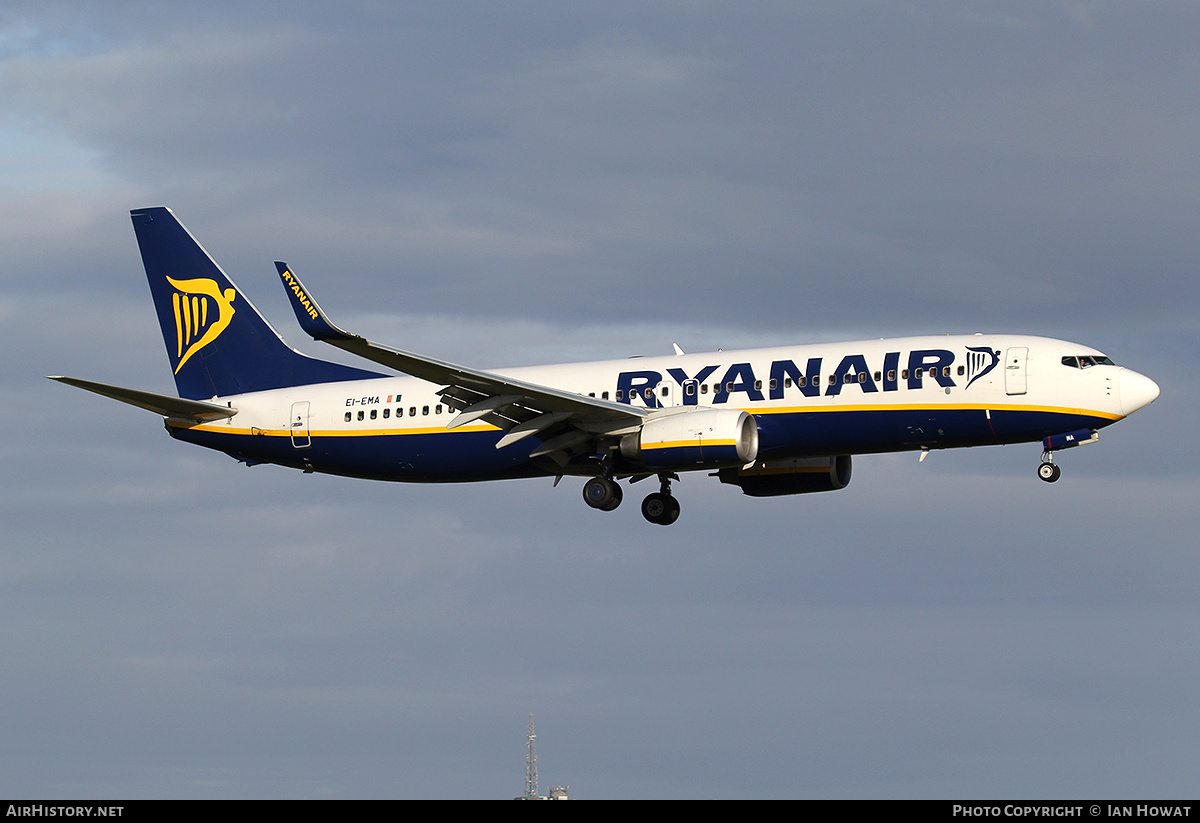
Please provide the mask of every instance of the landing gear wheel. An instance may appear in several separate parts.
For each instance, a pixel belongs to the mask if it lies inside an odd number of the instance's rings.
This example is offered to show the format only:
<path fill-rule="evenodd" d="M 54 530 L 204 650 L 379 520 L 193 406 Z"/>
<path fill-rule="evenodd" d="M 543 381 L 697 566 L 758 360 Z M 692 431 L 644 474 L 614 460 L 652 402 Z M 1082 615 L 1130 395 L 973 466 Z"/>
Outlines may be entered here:
<path fill-rule="evenodd" d="M 681 508 L 677 499 L 673 497 L 668 497 L 668 510 L 661 520 L 659 521 L 659 525 L 670 525 L 677 521 L 680 515 Z"/>
<path fill-rule="evenodd" d="M 641 507 L 642 513 L 645 519 L 652 523 L 658 523 L 667 510 L 667 496 L 659 493 L 652 493 L 643 500 Z"/>
<path fill-rule="evenodd" d="M 620 505 L 623 495 L 621 488 L 615 481 L 607 478 L 596 477 L 587 481 L 583 489 L 583 496 L 588 506 L 604 511 L 612 511 Z"/>
<path fill-rule="evenodd" d="M 1039 465 L 1038 471 L 1038 475 L 1043 481 L 1052 483 L 1058 480 L 1061 475 L 1061 470 L 1056 463 L 1049 462 L 1044 462 Z"/>
<path fill-rule="evenodd" d="M 670 525 L 678 519 L 680 512 L 680 506 L 677 500 L 671 495 L 657 492 L 649 495 L 642 501 L 642 513 L 646 520 L 652 523 L 660 525 Z"/>

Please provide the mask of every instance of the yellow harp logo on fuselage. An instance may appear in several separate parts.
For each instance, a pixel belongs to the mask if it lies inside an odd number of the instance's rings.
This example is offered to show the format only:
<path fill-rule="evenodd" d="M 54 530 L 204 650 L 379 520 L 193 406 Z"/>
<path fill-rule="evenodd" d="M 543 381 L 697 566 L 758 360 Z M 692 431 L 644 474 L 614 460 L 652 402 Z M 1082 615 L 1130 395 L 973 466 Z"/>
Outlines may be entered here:
<path fill-rule="evenodd" d="M 176 280 L 167 276 L 168 281 L 177 291 L 171 296 L 177 333 L 177 364 L 174 371 L 177 374 L 190 357 L 212 342 L 228 327 L 235 311 L 233 304 L 236 294 L 235 288 L 228 288 L 222 293 L 216 281 L 209 279 Z"/>

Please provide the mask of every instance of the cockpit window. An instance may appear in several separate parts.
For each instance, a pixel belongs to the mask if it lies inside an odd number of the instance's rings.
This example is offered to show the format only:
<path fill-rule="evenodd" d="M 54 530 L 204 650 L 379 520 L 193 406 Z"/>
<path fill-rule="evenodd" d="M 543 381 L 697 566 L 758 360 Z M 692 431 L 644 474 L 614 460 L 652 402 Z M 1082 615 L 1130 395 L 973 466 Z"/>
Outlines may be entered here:
<path fill-rule="evenodd" d="M 1115 365 L 1111 359 L 1103 355 L 1082 355 L 1078 356 L 1066 356 L 1062 357 L 1062 365 L 1074 368 L 1085 369 L 1097 365 Z"/>

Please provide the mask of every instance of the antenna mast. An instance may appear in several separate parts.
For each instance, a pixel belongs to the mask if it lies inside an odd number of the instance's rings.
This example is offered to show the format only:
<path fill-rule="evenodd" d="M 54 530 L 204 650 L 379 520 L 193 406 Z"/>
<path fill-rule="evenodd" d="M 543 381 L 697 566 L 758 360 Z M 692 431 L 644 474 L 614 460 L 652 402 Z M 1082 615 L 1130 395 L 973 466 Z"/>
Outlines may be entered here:
<path fill-rule="evenodd" d="M 525 799 L 538 799 L 538 784 L 536 750 L 536 736 L 534 728 L 534 716 L 530 712 L 529 719 L 528 746 L 527 753 Z"/>

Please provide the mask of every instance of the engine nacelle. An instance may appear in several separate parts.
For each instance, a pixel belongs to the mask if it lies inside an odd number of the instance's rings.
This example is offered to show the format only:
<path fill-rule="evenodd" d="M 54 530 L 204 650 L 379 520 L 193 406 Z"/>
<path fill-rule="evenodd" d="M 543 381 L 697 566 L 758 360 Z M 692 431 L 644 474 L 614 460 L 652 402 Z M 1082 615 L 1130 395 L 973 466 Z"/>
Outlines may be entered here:
<path fill-rule="evenodd" d="M 759 497 L 780 496 L 842 489 L 849 484 L 852 472 L 852 460 L 850 455 L 840 455 L 830 457 L 769 461 L 756 464 L 748 469 L 726 468 L 717 473 L 721 482 L 739 486 L 745 495 Z"/>
<path fill-rule="evenodd" d="M 755 460 L 758 452 L 758 431 L 754 417 L 745 411 L 704 409 L 657 417 L 648 420 L 637 433 L 628 435 L 621 439 L 620 450 L 623 457 L 643 463 L 648 468 L 658 470 L 685 470 L 742 466 Z"/>

